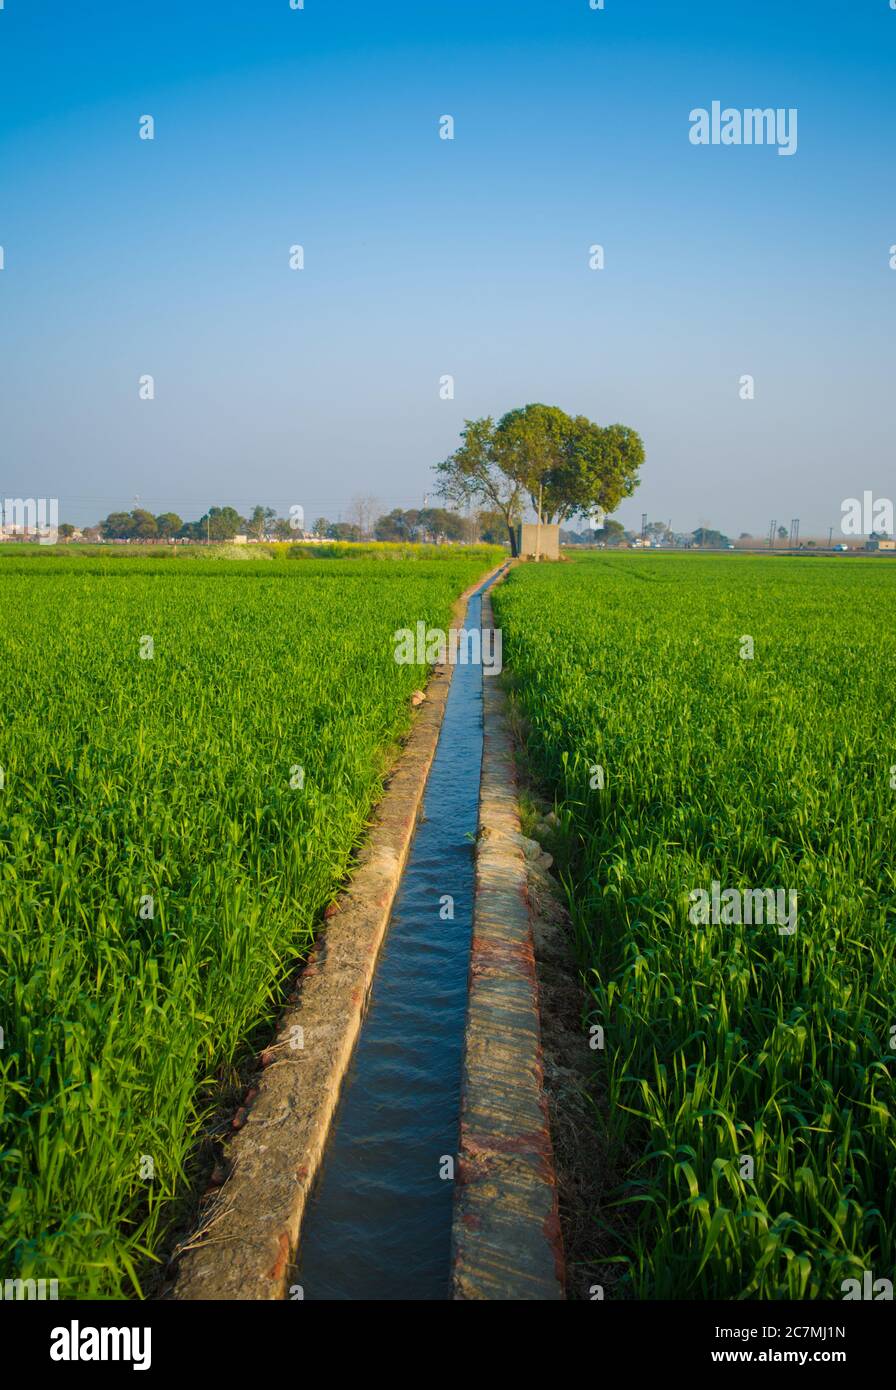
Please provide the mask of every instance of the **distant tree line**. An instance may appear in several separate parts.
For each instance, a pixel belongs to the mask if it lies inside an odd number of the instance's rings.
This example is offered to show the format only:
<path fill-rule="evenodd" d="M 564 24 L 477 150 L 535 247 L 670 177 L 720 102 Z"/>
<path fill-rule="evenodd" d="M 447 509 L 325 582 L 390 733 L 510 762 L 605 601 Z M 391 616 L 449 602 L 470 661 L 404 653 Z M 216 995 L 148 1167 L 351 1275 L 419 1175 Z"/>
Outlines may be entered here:
<path fill-rule="evenodd" d="M 269 538 L 286 540 L 296 538 L 296 529 L 290 519 L 279 517 L 274 509 L 258 504 L 248 518 L 244 517 L 232 506 L 213 506 L 198 520 L 186 522 L 176 513 L 170 512 L 154 515 L 146 509 L 136 508 L 129 512 L 111 512 L 98 526 L 99 533 L 104 539 L 148 541 L 156 540 L 227 541 L 239 534 L 246 534 L 258 540 Z"/>
<path fill-rule="evenodd" d="M 362 541 L 370 539 L 397 542 L 474 542 L 480 540 L 496 543 L 506 540 L 500 514 L 483 511 L 471 517 L 440 507 L 403 510 L 398 508 L 377 517 L 373 499 L 356 499 L 351 506 L 352 520 L 333 522 L 322 516 L 315 521 L 311 535 L 336 541 Z M 212 507 L 197 520 L 186 522 L 174 511 L 155 515 L 148 510 L 136 508 L 129 512 L 112 512 L 98 525 L 99 535 L 106 540 L 129 541 L 227 541 L 239 534 L 245 534 L 256 540 L 293 540 L 303 535 L 288 518 L 279 517 L 273 508 L 257 505 L 247 519 L 231 506 Z"/>
<path fill-rule="evenodd" d="M 715 529 L 700 526 L 694 532 L 682 533 L 673 532 L 664 522 L 653 522 L 648 524 L 643 533 L 638 530 L 628 530 L 618 521 L 607 519 L 599 527 L 578 531 L 562 528 L 560 534 L 561 542 L 566 545 L 578 545 L 629 546 L 648 541 L 653 545 L 683 548 L 697 547 L 708 548 L 725 548 L 731 544 L 728 535 Z M 748 538 L 746 533 L 741 533 L 741 539 Z"/>
<path fill-rule="evenodd" d="M 483 510 L 468 517 L 442 507 L 425 507 L 420 509 L 394 509 L 370 521 L 369 529 L 362 528 L 357 520 L 332 522 L 322 517 L 314 521 L 313 532 L 316 536 L 339 541 L 360 541 L 372 538 L 378 541 L 398 543 L 474 543 L 481 541 L 488 543 L 507 543 L 501 515 Z"/>
<path fill-rule="evenodd" d="M 376 539 L 384 541 L 437 542 L 445 540 L 460 542 L 468 539 L 469 531 L 465 518 L 455 512 L 442 508 L 428 508 L 406 510 L 396 509 L 378 519 L 374 532 Z"/>
<path fill-rule="evenodd" d="M 186 522 L 174 511 L 155 515 L 143 508 L 111 513 L 97 526 L 86 531 L 112 541 L 200 541 L 223 542 L 243 533 L 256 540 L 296 540 L 309 533 L 323 540 L 360 542 L 372 539 L 396 543 L 479 543 L 507 545 L 509 539 L 507 518 L 502 510 L 481 509 L 465 515 L 447 508 L 394 509 L 377 517 L 375 509 L 354 507 L 355 520 L 332 522 L 320 516 L 309 532 L 299 531 L 289 519 L 278 516 L 273 508 L 257 505 L 246 518 L 231 506 L 212 507 L 196 521 Z M 629 530 L 613 518 L 606 518 L 581 530 L 560 526 L 560 541 L 566 545 L 627 546 L 647 537 L 655 544 L 720 548 L 730 544 L 727 534 L 704 526 L 691 533 L 672 533 L 664 522 L 650 522 L 644 532 Z M 76 532 L 73 526 L 65 522 L 58 527 L 60 537 L 67 540 Z"/>

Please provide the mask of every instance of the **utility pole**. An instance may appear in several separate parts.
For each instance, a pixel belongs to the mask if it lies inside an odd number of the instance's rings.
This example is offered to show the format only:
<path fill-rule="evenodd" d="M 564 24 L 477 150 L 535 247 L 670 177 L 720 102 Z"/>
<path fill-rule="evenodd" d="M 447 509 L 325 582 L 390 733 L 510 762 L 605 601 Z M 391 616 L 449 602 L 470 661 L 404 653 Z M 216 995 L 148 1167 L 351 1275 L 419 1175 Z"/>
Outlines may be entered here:
<path fill-rule="evenodd" d="M 770 522 L 769 535 L 769 548 L 774 549 L 775 536 L 777 523 L 775 518 Z"/>
<path fill-rule="evenodd" d="M 789 545 L 791 549 L 797 548 L 799 540 L 799 529 L 800 523 L 799 518 L 793 518 L 790 524 L 790 534 Z"/>
<path fill-rule="evenodd" d="M 829 527 L 828 549 L 832 549 L 832 537 L 833 527 Z"/>
<path fill-rule="evenodd" d="M 543 481 L 540 477 L 539 484 L 536 526 L 535 562 L 540 562 L 541 525 L 543 494 Z"/>
<path fill-rule="evenodd" d="M 642 517 L 641 538 L 642 540 L 646 539 L 647 517 L 647 512 L 642 513 Z"/>

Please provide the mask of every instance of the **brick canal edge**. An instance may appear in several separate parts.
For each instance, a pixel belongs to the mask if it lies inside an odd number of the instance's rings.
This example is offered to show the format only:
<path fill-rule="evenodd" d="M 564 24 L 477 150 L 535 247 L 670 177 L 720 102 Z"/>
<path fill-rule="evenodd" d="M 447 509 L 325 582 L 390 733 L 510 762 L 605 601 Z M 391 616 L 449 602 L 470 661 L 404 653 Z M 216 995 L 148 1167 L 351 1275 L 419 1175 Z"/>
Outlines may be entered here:
<path fill-rule="evenodd" d="M 176 1282 L 168 1296 L 178 1300 L 278 1301 L 287 1297 L 287 1279 L 295 1257 L 302 1218 L 322 1158 L 342 1086 L 362 1023 L 378 958 L 417 823 L 428 773 L 436 750 L 452 673 L 451 666 L 436 667 L 426 687 L 426 697 L 378 808 L 370 835 L 359 852 L 357 868 L 333 915 L 319 935 L 298 980 L 295 1002 L 281 1015 L 276 1038 L 264 1055 L 272 1059 L 254 1082 L 243 1125 L 227 1144 L 227 1179 L 201 1213 L 201 1229 L 179 1249 Z M 463 627 L 468 597 L 505 567 L 501 564 L 463 593 L 454 605 L 452 622 Z"/>
<path fill-rule="evenodd" d="M 506 697 L 496 677 L 483 678 L 483 750 L 469 994 L 461 1098 L 460 1134 L 452 1240 L 452 1290 L 455 1300 L 558 1300 L 564 1298 L 564 1259 L 558 1208 L 558 1193 L 543 1076 L 537 982 L 525 846 L 529 843 L 521 833 L 512 733 L 507 716 Z M 482 626 L 495 626 L 488 594 L 482 597 Z"/>

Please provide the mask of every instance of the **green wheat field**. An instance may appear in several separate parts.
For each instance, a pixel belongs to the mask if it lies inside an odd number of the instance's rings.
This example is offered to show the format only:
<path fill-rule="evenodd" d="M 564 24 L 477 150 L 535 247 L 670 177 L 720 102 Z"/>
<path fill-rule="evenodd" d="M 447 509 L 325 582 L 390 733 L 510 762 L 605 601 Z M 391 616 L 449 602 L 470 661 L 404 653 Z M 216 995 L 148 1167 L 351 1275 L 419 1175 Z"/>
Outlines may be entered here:
<path fill-rule="evenodd" d="M 894 727 L 896 568 L 875 562 L 690 555 L 591 554 L 568 565 L 523 566 L 494 597 L 532 777 L 554 799 L 559 822 L 552 845 L 565 886 L 589 1003 L 587 1024 L 605 1030 L 598 1062 L 606 1095 L 595 1116 L 618 1182 L 604 1219 L 623 1291 L 640 1298 L 842 1298 L 841 1281 L 870 1270 L 890 1278 L 896 1258 L 896 1134 L 893 1119 L 896 1054 L 896 731 Z M 773 925 L 693 924 L 690 894 L 716 882 L 726 889 L 784 888 L 798 893 L 797 930 L 783 935 Z"/>
<path fill-rule="evenodd" d="M 587 994 L 582 1030 L 603 1029 L 592 1123 L 601 1133 L 612 1183 L 598 1222 L 618 1296 L 644 1298 L 841 1298 L 842 1281 L 868 1270 L 889 1277 L 895 1263 L 893 1072 L 896 1061 L 896 732 L 894 728 L 896 569 L 877 560 L 603 553 L 515 570 L 493 594 L 512 706 L 525 738 L 525 775 L 557 811 L 550 847 L 570 909 L 574 946 Z M 447 628 L 454 599 L 501 558 L 495 550 L 278 546 L 259 554 L 1 549 L 0 724 L 0 1277 L 59 1279 L 60 1297 L 144 1297 L 185 1213 L 197 1178 L 197 1146 L 247 1060 L 265 1042 L 292 977 L 348 871 L 411 716 L 410 697 L 426 673 L 393 660 L 393 632 L 420 621 Z M 796 929 L 692 919 L 692 894 L 715 883 L 727 890 L 783 889 L 798 895 Z"/>
<path fill-rule="evenodd" d="M 447 628 L 454 598 L 496 562 L 499 553 L 379 546 L 346 560 L 335 546 L 308 560 L 281 546 L 258 561 L 127 553 L 0 551 L 0 589 L 6 620 L 0 628 L 0 1028 L 0 1277 L 58 1278 L 60 1298 L 138 1296 L 188 1183 L 197 1135 L 259 1029 L 266 1041 L 291 971 L 305 953 L 362 837 L 398 742 L 410 725 L 410 696 L 426 673 L 393 660 L 393 631 L 421 620 Z"/>

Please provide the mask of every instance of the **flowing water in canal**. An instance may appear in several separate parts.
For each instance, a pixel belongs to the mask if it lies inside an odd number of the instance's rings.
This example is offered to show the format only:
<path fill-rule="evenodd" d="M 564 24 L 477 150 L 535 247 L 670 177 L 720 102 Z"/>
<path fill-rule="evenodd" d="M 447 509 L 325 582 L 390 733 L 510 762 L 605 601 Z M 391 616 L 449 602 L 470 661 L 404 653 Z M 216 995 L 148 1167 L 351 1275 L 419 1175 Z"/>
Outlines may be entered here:
<path fill-rule="evenodd" d="M 453 1182 L 440 1176 L 441 1158 L 456 1155 L 474 884 L 473 838 L 477 829 L 482 743 L 482 666 L 458 663 L 454 668 L 438 745 L 425 790 L 422 811 L 373 982 L 370 1004 L 345 1082 L 318 1180 L 303 1222 L 295 1278 L 306 1299 L 448 1299 Z M 481 599 L 485 584 L 469 599 L 465 628 L 480 626 Z M 454 898 L 453 921 L 440 916 L 444 894 Z"/>

